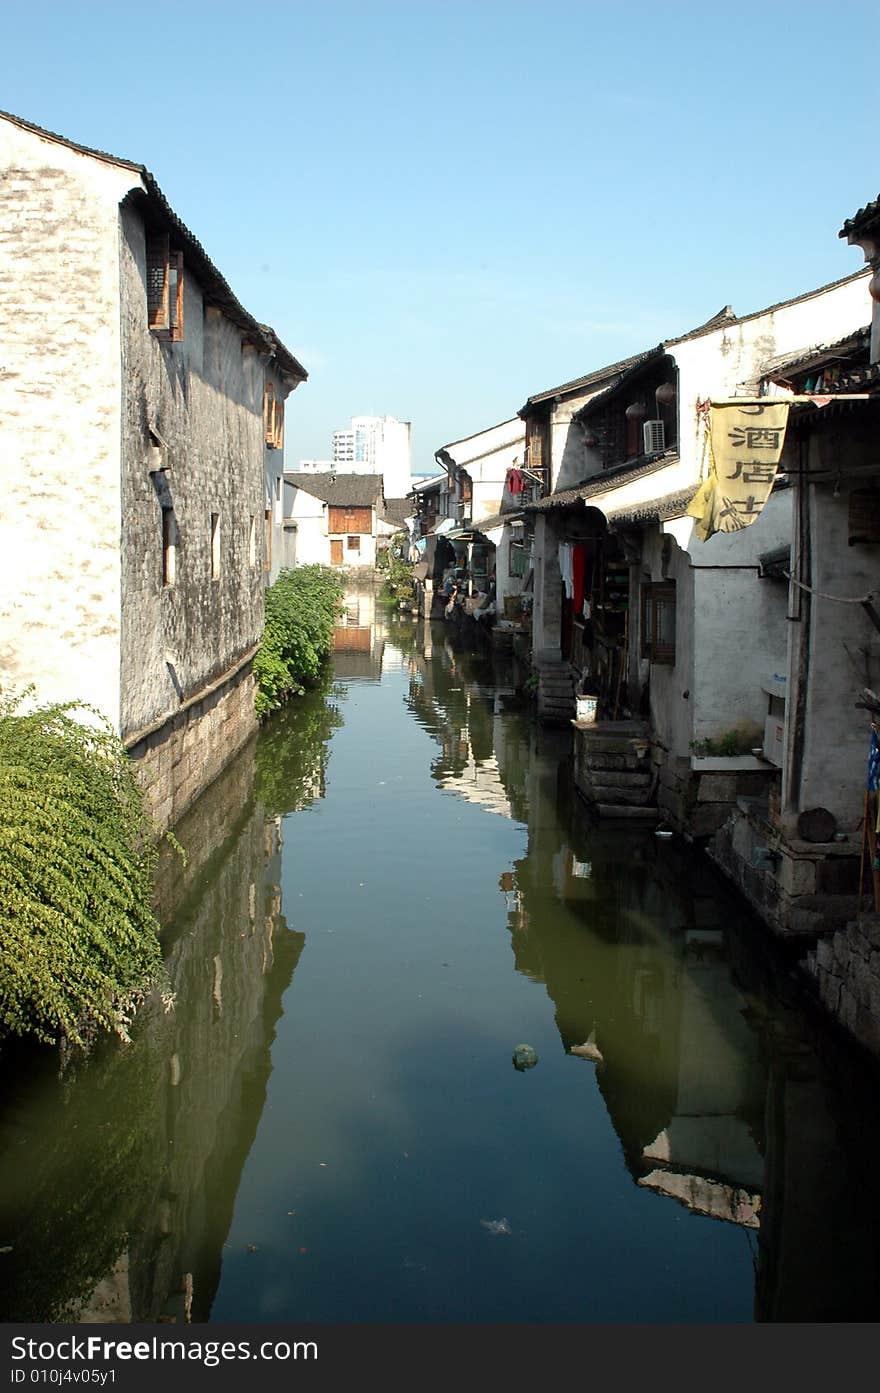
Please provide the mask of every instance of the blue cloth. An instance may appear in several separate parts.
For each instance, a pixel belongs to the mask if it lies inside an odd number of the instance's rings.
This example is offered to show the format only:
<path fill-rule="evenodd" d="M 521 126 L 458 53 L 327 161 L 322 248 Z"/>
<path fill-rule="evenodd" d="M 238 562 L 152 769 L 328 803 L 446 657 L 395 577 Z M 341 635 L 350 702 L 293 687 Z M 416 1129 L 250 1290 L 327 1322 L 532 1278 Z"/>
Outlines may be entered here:
<path fill-rule="evenodd" d="M 877 792 L 880 785 L 880 746 L 876 731 L 872 726 L 867 767 L 867 791 L 872 792 Z"/>

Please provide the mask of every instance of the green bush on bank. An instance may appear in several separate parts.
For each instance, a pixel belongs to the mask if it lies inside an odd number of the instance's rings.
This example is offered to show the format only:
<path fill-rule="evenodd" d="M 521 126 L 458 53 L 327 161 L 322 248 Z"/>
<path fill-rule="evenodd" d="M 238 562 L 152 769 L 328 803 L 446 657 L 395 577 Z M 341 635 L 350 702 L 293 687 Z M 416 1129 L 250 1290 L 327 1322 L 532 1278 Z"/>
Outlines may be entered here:
<path fill-rule="evenodd" d="M 256 681 L 255 709 L 259 718 L 281 706 L 288 697 L 299 694 L 315 683 L 331 650 L 333 633 L 339 612 L 343 588 L 341 577 L 329 568 L 319 565 L 310 565 L 281 571 L 275 582 L 267 589 L 265 599 L 265 627 L 262 642 L 254 660 L 253 669 Z"/>
<path fill-rule="evenodd" d="M 153 877 L 157 852 L 140 789 L 124 746 L 108 725 L 86 725 L 73 714 L 98 715 L 79 705 L 50 705 L 20 714 L 21 698 L 0 697 L 0 1032 L 35 1036 L 43 1042 L 85 1044 L 99 1030 L 112 1030 L 124 1039 L 136 1005 L 163 974 L 158 925 L 152 911 Z"/>
<path fill-rule="evenodd" d="M 382 585 L 377 599 L 379 603 L 386 605 L 408 604 L 413 600 L 414 592 L 412 565 L 405 559 L 403 534 L 396 534 L 392 541 L 391 546 L 379 553 L 377 560 L 377 568 L 385 573 Z"/>

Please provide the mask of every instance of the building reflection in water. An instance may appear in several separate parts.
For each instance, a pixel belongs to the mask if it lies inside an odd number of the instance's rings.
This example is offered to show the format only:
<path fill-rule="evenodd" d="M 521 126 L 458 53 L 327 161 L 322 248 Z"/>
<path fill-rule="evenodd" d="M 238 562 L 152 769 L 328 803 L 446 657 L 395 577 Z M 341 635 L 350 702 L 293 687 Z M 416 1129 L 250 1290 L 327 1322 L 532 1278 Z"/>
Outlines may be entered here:
<path fill-rule="evenodd" d="M 634 1184 L 699 1215 L 741 1227 L 752 1249 L 756 1272 L 755 1311 L 757 1320 L 875 1320 L 880 1266 L 871 1163 L 880 1134 L 876 1111 L 877 1071 L 859 1065 L 795 986 L 791 964 L 758 928 L 705 858 L 679 843 L 624 824 L 594 823 L 572 789 L 570 735 L 534 726 L 509 709 L 510 673 L 493 671 L 489 655 L 455 650 L 440 625 L 426 625 L 423 648 L 411 655 L 408 706 L 441 747 L 431 770 L 441 788 L 528 826 L 528 851 L 498 876 L 517 971 L 545 988 L 553 1004 L 561 1048 L 594 1075 Z"/>
<path fill-rule="evenodd" d="M 376 624 L 376 593 L 373 583 L 363 582 L 359 585 L 350 584 L 343 597 L 341 615 L 333 634 L 333 668 L 335 677 L 341 681 L 360 680 L 379 682 L 383 669 L 384 633 Z"/>
<path fill-rule="evenodd" d="M 39 1088 L 34 1088 L 33 1057 L 28 1058 L 21 1095 L 11 1085 L 0 1120 L 0 1226 L 7 1248 L 0 1271 L 0 1311 L 5 1321 L 137 1322 L 204 1320 L 210 1311 L 239 1179 L 263 1108 L 276 1023 L 306 938 L 288 927 L 282 911 L 280 884 L 281 818 L 254 794 L 256 744 L 251 742 L 184 819 L 176 832 L 189 857 L 186 868 L 175 855 L 166 855 L 158 880 L 158 909 L 165 931 L 167 965 L 175 1000 L 168 1012 L 157 998 L 144 1003 L 125 1049 L 110 1041 L 58 1080 L 54 1059 L 46 1059 Z"/>

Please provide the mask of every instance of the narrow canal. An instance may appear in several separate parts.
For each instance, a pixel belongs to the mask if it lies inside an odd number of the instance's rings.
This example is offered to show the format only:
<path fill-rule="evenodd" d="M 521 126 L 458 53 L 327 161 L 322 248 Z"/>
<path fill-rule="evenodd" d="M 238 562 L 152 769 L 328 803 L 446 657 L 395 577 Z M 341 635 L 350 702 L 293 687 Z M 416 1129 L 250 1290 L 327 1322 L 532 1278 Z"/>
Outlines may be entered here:
<path fill-rule="evenodd" d="M 337 633 L 334 682 L 275 717 L 177 829 L 190 863 L 164 860 L 159 896 L 175 1004 L 146 1003 L 127 1047 L 108 1044 L 58 1077 L 57 1059 L 7 1049 L 0 1138 L 0 1319 L 34 1321 L 787 1321 L 876 1319 L 880 1286 L 875 1175 L 880 1129 L 878 1075 L 801 1001 L 796 978 L 703 857 L 647 831 L 592 823 L 570 787 L 570 735 L 540 729 L 515 699 L 510 674 L 486 655 L 455 649 L 442 625 L 373 616 L 364 597 L 350 597 L 349 623 Z M 513 1066 L 518 1044 L 538 1053 L 533 1068 Z"/>

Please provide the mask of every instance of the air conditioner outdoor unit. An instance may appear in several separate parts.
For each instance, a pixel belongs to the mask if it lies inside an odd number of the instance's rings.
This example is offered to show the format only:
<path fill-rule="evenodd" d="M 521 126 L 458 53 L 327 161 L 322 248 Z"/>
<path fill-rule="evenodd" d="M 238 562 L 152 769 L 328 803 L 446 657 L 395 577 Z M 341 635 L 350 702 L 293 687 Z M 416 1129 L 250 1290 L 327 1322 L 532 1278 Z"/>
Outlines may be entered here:
<path fill-rule="evenodd" d="M 646 455 L 660 452 L 665 449 L 665 439 L 664 422 L 658 419 L 644 421 L 643 426 L 643 450 Z"/>

